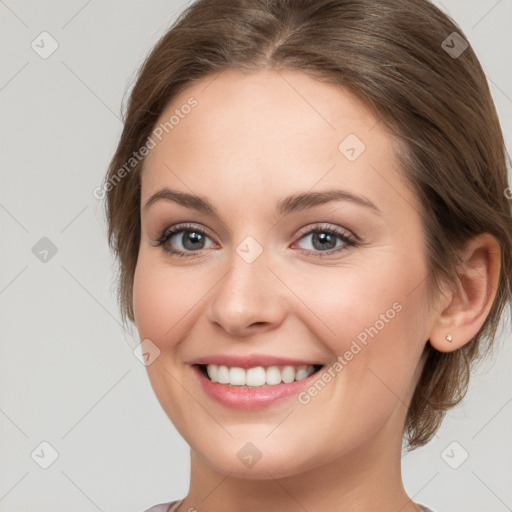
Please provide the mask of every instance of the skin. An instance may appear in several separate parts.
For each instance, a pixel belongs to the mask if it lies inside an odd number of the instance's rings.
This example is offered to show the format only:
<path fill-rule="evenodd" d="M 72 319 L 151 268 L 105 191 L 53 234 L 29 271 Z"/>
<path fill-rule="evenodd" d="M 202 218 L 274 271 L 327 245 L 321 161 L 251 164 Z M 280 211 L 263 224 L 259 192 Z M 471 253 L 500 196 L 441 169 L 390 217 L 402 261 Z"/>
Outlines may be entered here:
<path fill-rule="evenodd" d="M 191 448 L 191 489 L 178 510 L 218 512 L 275 510 L 412 512 L 418 509 L 402 486 L 400 462 L 402 435 L 407 408 L 420 373 L 426 342 L 443 351 L 455 350 L 471 339 L 481 326 L 491 306 L 499 270 L 499 249 L 493 237 L 482 235 L 468 247 L 463 283 L 467 299 L 448 286 L 433 308 L 427 307 L 426 267 L 418 200 L 400 178 L 393 150 L 393 138 L 367 107 L 345 90 L 319 82 L 299 72 L 264 70 L 248 74 L 227 71 L 189 86 L 160 115 L 164 122 L 192 96 L 199 103 L 157 143 L 146 158 L 141 180 L 141 241 L 134 283 L 134 315 L 141 340 L 150 339 L 161 353 L 147 368 L 150 382 L 163 409 Z M 197 357 L 218 354 L 266 354 L 317 361 L 328 366 L 348 350 L 355 339 L 398 302 L 401 308 L 310 403 L 301 404 L 295 395 L 259 411 L 242 411 L 221 406 L 204 394 L 189 362 Z M 280 217 L 274 210 L 278 200 L 295 193 L 332 189 L 348 191 L 372 201 L 381 213 L 349 201 L 334 201 Z M 154 243 L 166 229 L 181 223 L 191 223 L 207 232 L 204 248 L 181 257 L 169 254 Z M 145 208 L 146 200 L 163 187 L 207 198 L 219 212 L 219 218 L 163 199 Z M 340 252 L 322 257 L 322 248 L 314 245 L 311 230 L 326 223 L 360 240 L 354 247 L 335 237 Z M 367 148 L 352 162 L 337 148 L 348 134 L 355 134 Z M 249 264 L 236 251 L 248 235 L 258 241 L 263 253 Z M 242 464 L 236 453 L 249 441 L 263 454 L 251 469 Z M 186 251 L 181 233 L 172 239 L 173 248 Z M 444 337 L 451 332 L 451 344 Z"/>

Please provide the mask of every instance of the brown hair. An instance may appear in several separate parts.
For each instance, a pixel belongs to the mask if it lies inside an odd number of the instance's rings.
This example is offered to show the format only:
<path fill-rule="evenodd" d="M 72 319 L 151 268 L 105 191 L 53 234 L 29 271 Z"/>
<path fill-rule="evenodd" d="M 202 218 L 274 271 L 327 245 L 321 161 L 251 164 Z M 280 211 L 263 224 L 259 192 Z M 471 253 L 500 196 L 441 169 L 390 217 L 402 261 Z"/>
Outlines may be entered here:
<path fill-rule="evenodd" d="M 438 429 L 446 411 L 461 400 L 466 393 L 471 365 L 485 354 L 494 341 L 503 309 L 512 296 L 512 231 L 511 206 L 507 198 L 507 156 L 498 118 L 483 71 L 471 46 L 466 47 L 463 32 L 450 18 L 426 0 L 199 0 L 187 8 L 152 50 L 141 68 L 124 114 L 124 129 L 104 182 L 109 244 L 120 262 L 118 296 L 123 318 L 133 320 L 133 281 L 140 241 L 140 175 L 143 159 L 131 161 L 133 154 L 145 145 L 162 111 L 177 94 L 195 81 L 225 70 L 255 71 L 265 68 L 299 70 L 318 80 L 345 88 L 363 101 L 398 139 L 396 154 L 405 178 L 420 199 L 426 254 L 429 266 L 429 302 L 440 292 L 440 283 L 456 281 L 460 250 L 471 237 L 486 232 L 495 236 L 501 245 L 501 273 L 496 297 L 484 325 L 470 342 L 453 352 L 440 353 L 427 343 L 426 361 L 409 408 L 404 433 L 410 450 L 429 441 Z"/>

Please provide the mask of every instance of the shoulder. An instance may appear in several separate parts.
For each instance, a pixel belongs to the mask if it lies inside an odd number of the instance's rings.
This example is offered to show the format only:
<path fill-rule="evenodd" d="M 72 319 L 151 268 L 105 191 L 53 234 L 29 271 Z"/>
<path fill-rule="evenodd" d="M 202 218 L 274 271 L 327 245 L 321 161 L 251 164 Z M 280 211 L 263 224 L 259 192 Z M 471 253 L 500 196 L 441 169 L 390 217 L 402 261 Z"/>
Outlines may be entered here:
<path fill-rule="evenodd" d="M 148 509 L 143 512 L 168 512 L 171 506 L 172 506 L 178 502 L 176 501 L 171 501 L 173 502 L 164 503 L 155 505 Z"/>
<path fill-rule="evenodd" d="M 173 502 L 164 503 L 155 505 L 143 512 L 169 512 L 170 508 L 177 503 L 179 502 L 177 501 L 171 501 Z M 434 512 L 434 511 L 427 507 L 423 505 L 420 505 L 421 509 L 422 507 L 422 512 Z"/>

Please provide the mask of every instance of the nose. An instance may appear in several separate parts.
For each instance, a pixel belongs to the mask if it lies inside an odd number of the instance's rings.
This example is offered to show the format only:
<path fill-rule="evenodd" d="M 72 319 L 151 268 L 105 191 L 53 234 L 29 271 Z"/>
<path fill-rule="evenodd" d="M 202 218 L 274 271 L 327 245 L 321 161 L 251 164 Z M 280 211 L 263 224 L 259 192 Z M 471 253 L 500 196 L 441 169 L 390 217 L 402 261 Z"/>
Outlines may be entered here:
<path fill-rule="evenodd" d="M 207 308 L 207 316 L 210 321 L 234 337 L 242 338 L 277 328 L 284 320 L 286 312 L 284 285 L 267 264 L 267 258 L 264 257 L 265 251 L 255 261 L 248 263 L 233 250 L 229 269 L 212 290 Z"/>

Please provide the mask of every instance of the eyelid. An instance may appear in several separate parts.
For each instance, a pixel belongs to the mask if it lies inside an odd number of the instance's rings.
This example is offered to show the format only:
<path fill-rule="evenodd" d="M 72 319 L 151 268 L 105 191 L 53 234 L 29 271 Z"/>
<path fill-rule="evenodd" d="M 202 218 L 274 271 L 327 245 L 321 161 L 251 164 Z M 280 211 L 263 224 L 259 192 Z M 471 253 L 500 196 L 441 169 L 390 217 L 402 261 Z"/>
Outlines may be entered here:
<path fill-rule="evenodd" d="M 328 222 L 311 224 L 301 228 L 295 237 L 292 247 L 303 238 L 307 235 L 317 232 L 325 231 L 330 233 L 342 240 L 345 245 L 345 248 L 335 248 L 324 251 L 317 251 L 305 249 L 297 249 L 303 253 L 313 255 L 317 257 L 325 257 L 342 252 L 349 248 L 359 244 L 359 237 L 347 229 L 332 225 Z M 185 222 L 173 225 L 162 231 L 160 235 L 155 241 L 154 246 L 158 247 L 161 246 L 164 251 L 172 255 L 190 257 L 199 256 L 204 249 L 200 249 L 196 251 L 184 251 L 177 249 L 165 247 L 166 243 L 173 237 L 184 232 L 197 232 L 202 234 L 209 238 L 214 244 L 219 245 L 211 235 L 208 229 L 195 223 Z"/>
<path fill-rule="evenodd" d="M 311 234 L 324 232 L 329 233 L 342 241 L 342 245 L 334 248 L 323 251 L 312 250 L 308 249 L 298 249 L 301 253 L 308 255 L 313 255 L 314 257 L 325 258 L 335 255 L 340 255 L 350 249 L 360 245 L 359 238 L 349 230 L 325 222 L 306 226 L 300 230 L 296 240 L 292 245 L 292 247 Z"/>
<path fill-rule="evenodd" d="M 188 231 L 200 233 L 210 239 L 215 245 L 216 243 L 208 233 L 206 228 L 196 226 L 190 223 L 184 223 L 182 224 L 178 223 L 164 229 L 156 239 L 154 239 L 152 245 L 157 248 L 161 248 L 164 253 L 169 256 L 191 259 L 198 256 L 201 256 L 201 250 L 195 251 L 183 251 L 179 249 L 175 249 L 167 245 L 171 238 L 178 234 L 182 234 Z"/>
<path fill-rule="evenodd" d="M 155 245 L 161 245 L 177 234 L 189 231 L 197 232 L 202 234 L 206 236 L 212 240 L 216 245 L 215 237 L 213 237 L 208 229 L 200 225 L 193 223 L 185 222 L 172 225 L 162 230 L 154 242 L 160 242 Z M 188 251 L 192 253 L 192 251 Z"/>
<path fill-rule="evenodd" d="M 328 222 L 321 222 L 308 225 L 300 229 L 297 235 L 299 239 L 313 231 L 325 230 L 334 232 L 338 234 L 342 234 L 348 238 L 355 239 L 357 242 L 359 239 L 354 233 L 344 228 L 332 225 Z"/>

